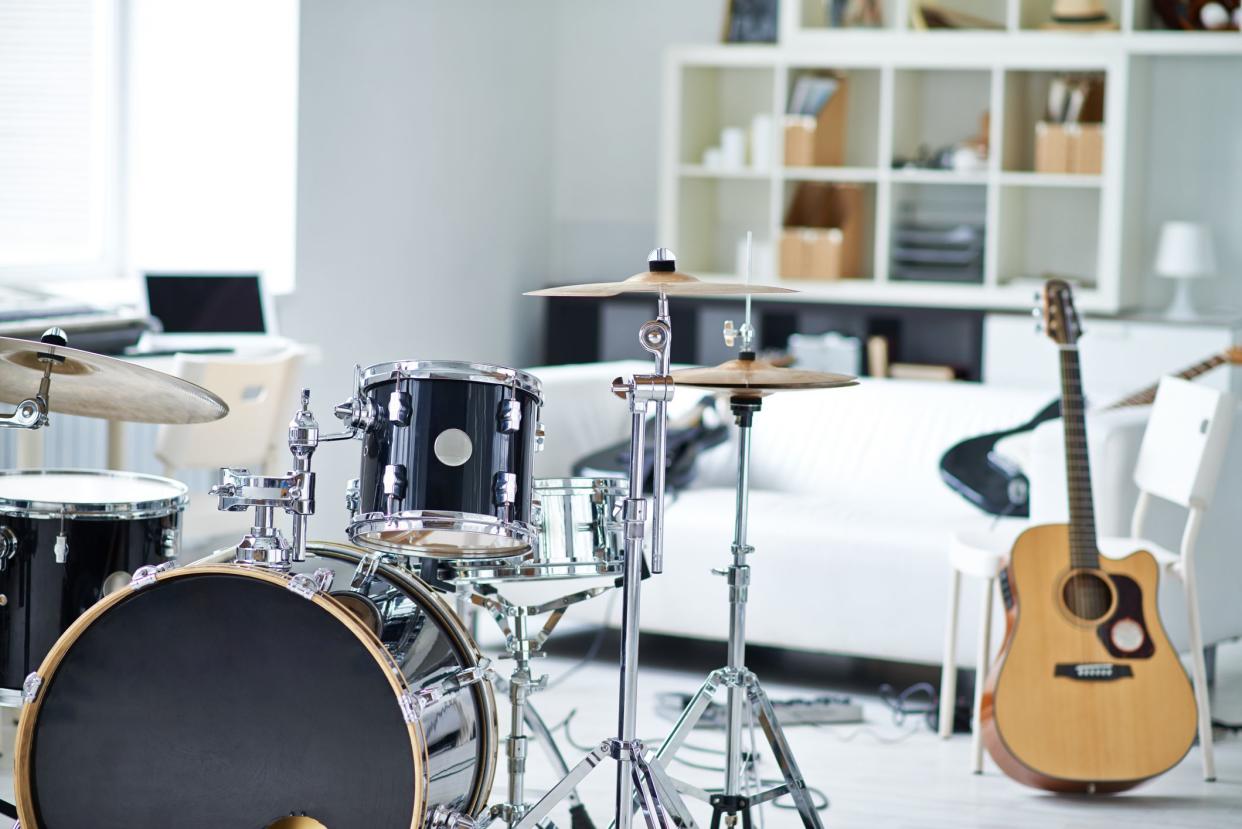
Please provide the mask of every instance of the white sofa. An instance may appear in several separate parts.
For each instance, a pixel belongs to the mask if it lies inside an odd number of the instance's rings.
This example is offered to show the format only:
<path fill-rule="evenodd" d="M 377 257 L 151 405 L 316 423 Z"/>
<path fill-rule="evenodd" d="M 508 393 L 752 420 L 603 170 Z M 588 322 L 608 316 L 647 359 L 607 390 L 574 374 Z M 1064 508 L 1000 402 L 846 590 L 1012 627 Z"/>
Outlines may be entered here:
<path fill-rule="evenodd" d="M 945 449 L 962 438 L 1024 422 L 1050 399 L 1049 391 L 960 383 L 866 380 L 858 387 L 829 391 L 787 393 L 766 398 L 754 428 L 750 528 L 752 578 L 748 639 L 754 644 L 929 664 L 940 663 L 948 584 L 947 541 L 956 530 L 985 529 L 994 521 L 951 492 L 938 476 L 938 460 Z M 645 582 L 642 601 L 642 630 L 721 641 L 727 634 L 726 587 L 710 569 L 728 565 L 733 526 L 735 443 L 731 440 L 701 458 L 696 482 L 667 508 L 665 572 Z M 573 460 L 628 435 L 627 408 L 608 391 L 612 377 L 648 369 L 644 362 L 533 368 L 544 384 L 547 443 L 535 466 L 537 477 L 568 476 Z M 1205 642 L 1242 635 L 1242 560 L 1226 539 L 1242 537 L 1239 517 L 1229 502 L 1240 491 L 1239 473 L 1227 470 L 1201 546 Z M 1091 440 L 1101 533 L 1125 534 L 1135 493 L 1130 478 L 1146 410 L 1131 410 L 1091 418 Z M 1033 508 L 1037 517 L 1059 519 L 1064 513 L 1057 430 L 1044 427 L 1034 441 Z M 978 620 L 970 592 L 980 586 L 968 583 L 962 603 L 961 642 L 973 642 Z M 571 610 L 569 620 L 594 623 L 603 621 L 608 602 L 598 599 Z M 1172 606 L 1163 613 L 1175 638 L 1182 633 L 1180 596 L 1165 590 Z M 702 396 L 696 390 L 680 389 L 672 410 L 686 409 Z M 1160 514 L 1168 544 L 1168 525 L 1181 526 L 1176 516 Z"/>

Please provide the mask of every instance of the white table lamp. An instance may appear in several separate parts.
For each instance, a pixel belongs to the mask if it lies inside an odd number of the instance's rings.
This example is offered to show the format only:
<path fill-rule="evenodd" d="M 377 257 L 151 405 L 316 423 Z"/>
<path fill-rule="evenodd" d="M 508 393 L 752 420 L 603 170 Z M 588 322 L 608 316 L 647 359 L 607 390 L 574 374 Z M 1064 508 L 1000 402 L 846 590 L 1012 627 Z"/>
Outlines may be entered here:
<path fill-rule="evenodd" d="M 1207 225 L 1182 221 L 1170 221 L 1163 224 L 1154 268 L 1156 275 L 1177 280 L 1174 298 L 1166 312 L 1167 319 L 1193 320 L 1198 318 L 1190 294 L 1191 279 L 1214 276 L 1216 265 L 1211 229 Z"/>

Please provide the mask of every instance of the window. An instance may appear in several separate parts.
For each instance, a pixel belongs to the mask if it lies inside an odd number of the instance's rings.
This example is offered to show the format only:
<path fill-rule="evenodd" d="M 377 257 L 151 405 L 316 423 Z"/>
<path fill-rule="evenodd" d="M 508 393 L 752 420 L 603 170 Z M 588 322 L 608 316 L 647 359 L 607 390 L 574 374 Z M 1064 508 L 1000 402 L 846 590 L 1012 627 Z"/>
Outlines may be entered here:
<path fill-rule="evenodd" d="M 117 125 L 118 97 L 116 42 L 117 12 L 115 0 L 0 0 L 0 280 L 34 284 L 49 276 L 77 277 L 118 273 Z"/>

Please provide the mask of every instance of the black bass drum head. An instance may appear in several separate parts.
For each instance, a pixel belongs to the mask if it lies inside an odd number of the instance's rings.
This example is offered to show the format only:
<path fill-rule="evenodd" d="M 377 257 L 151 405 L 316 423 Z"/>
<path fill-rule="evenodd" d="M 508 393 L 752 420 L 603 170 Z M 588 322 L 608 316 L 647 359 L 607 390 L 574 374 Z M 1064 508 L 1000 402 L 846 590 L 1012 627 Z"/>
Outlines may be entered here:
<path fill-rule="evenodd" d="M 421 730 L 404 716 L 400 695 L 404 690 L 378 640 L 338 603 L 319 592 L 309 599 L 290 589 L 288 576 L 230 565 L 166 571 L 152 585 L 108 596 L 78 620 L 55 645 L 38 672 L 43 681 L 22 712 L 18 735 L 15 787 L 21 824 L 25 829 L 255 829 L 292 825 L 289 816 L 304 816 L 329 829 L 410 829 L 423 823 L 426 785 Z"/>

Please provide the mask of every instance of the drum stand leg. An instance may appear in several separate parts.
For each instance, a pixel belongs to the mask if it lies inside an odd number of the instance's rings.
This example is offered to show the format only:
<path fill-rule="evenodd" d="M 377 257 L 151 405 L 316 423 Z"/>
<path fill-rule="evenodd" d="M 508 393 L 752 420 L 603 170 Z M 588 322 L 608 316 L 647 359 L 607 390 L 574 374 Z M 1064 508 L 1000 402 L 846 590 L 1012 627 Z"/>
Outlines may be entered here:
<path fill-rule="evenodd" d="M 648 405 L 655 402 L 656 422 L 654 446 L 655 476 L 652 523 L 652 573 L 662 571 L 663 476 L 666 459 L 665 412 L 673 390 L 669 369 L 671 333 L 667 297 L 660 293 L 657 318 L 640 327 L 640 345 L 654 356 L 656 373 L 613 382 L 613 392 L 625 395 L 631 417 L 629 493 L 624 502 L 625 543 L 618 712 L 618 738 L 603 741 L 517 822 L 514 829 L 533 829 L 607 757 L 617 762 L 615 811 L 617 829 L 631 829 L 635 793 L 649 829 L 671 829 L 675 826 L 694 827 L 694 823 L 671 780 L 658 763 L 647 763 L 645 746 L 636 737 L 637 673 L 640 597 L 647 504 L 642 494 L 645 475 L 645 422 Z"/>
<path fill-rule="evenodd" d="M 745 668 L 745 631 L 750 573 L 745 557 L 754 551 L 747 543 L 749 471 L 753 417 L 762 404 L 759 398 L 733 397 L 731 406 L 740 428 L 734 540 L 732 546 L 733 562 L 728 568 L 716 572 L 727 579 L 731 612 L 728 648 L 728 665 L 711 673 L 689 704 L 656 755 L 651 765 L 663 769 L 697 724 L 722 684 L 727 692 L 726 761 L 724 791 L 709 793 L 677 781 L 682 790 L 710 803 L 713 809 L 712 828 L 719 827 L 721 815 L 728 815 L 731 826 L 740 812 L 744 827 L 750 827 L 750 808 L 789 793 L 807 829 L 822 829 L 822 824 L 772 705 L 756 676 Z M 748 704 L 754 710 L 784 779 L 784 784 L 752 795 L 743 792 L 743 710 Z"/>

